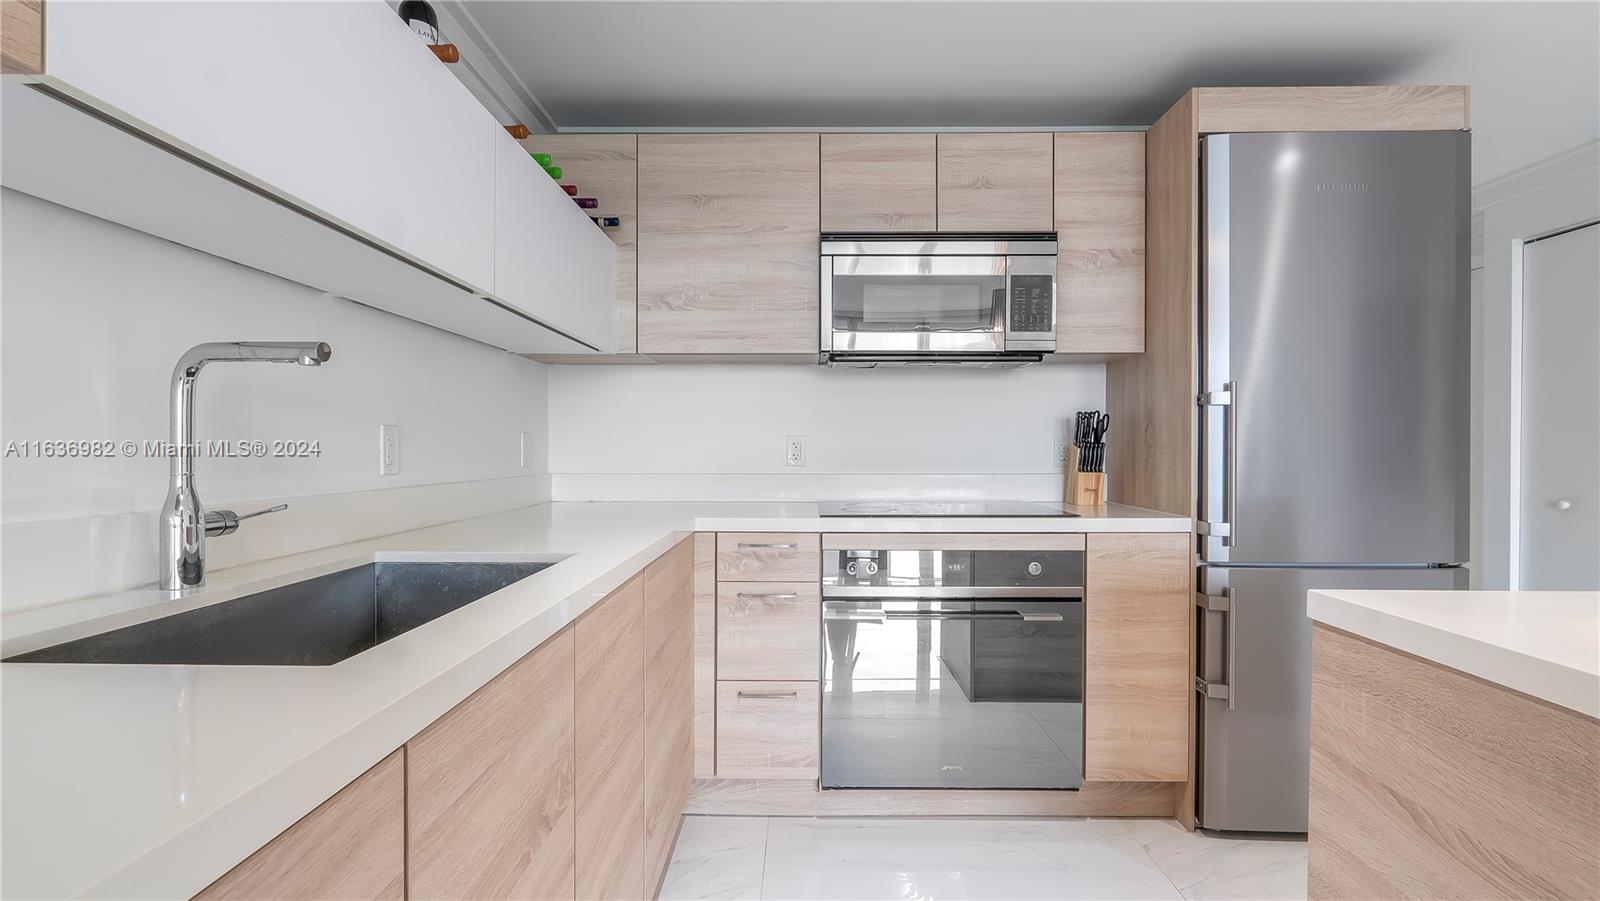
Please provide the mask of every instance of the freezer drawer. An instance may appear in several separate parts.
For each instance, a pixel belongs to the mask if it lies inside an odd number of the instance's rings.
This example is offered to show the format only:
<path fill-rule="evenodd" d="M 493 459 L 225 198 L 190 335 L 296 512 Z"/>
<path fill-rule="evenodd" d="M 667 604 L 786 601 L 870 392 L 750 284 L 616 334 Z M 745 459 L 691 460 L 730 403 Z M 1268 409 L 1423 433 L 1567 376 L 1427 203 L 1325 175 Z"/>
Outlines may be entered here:
<path fill-rule="evenodd" d="M 1313 589 L 1465 589 L 1465 569 L 1366 570 L 1202 567 L 1200 575 L 1197 690 L 1208 683 L 1214 695 L 1198 697 L 1199 811 L 1201 825 L 1209 829 L 1275 832 L 1305 832 L 1309 786 L 1309 746 L 1311 622 L 1306 615 L 1306 594 Z"/>

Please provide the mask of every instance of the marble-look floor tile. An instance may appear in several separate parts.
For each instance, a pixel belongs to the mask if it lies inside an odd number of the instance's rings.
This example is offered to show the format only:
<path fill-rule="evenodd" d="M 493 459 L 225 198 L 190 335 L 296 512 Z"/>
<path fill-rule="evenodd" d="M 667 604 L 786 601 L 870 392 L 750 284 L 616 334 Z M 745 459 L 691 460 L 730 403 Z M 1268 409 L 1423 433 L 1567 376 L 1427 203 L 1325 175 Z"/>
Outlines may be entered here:
<path fill-rule="evenodd" d="M 1123 826 L 1113 821 L 990 819 L 774 819 L 770 821 L 763 897 L 770 899 L 965 899 L 1181 898 L 1177 891 Z"/>
<path fill-rule="evenodd" d="M 768 820 L 764 817 L 685 816 L 659 896 L 664 901 L 700 899 L 757 899 L 761 897 L 761 886 L 767 842 Z"/>
<path fill-rule="evenodd" d="M 1305 899 L 1307 890 L 1307 847 L 1304 842 L 1291 839 L 1252 839 L 1186 831 L 1174 821 L 1166 820 L 1125 820 L 1128 830 L 1189 901 L 1209 901 L 1213 899 Z"/>

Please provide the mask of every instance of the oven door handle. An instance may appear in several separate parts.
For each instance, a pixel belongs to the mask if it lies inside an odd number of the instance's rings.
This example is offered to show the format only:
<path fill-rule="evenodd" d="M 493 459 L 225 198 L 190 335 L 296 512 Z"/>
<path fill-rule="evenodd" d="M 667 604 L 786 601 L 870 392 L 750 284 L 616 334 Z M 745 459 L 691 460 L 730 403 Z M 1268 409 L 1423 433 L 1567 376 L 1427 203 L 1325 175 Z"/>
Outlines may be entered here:
<path fill-rule="evenodd" d="M 1063 614 L 1056 612 L 1027 612 L 1012 610 L 988 611 L 955 611 L 933 610 L 864 612 L 827 610 L 824 615 L 825 620 L 882 624 L 889 619 L 957 620 L 1012 619 L 1028 622 L 1064 622 Z"/>

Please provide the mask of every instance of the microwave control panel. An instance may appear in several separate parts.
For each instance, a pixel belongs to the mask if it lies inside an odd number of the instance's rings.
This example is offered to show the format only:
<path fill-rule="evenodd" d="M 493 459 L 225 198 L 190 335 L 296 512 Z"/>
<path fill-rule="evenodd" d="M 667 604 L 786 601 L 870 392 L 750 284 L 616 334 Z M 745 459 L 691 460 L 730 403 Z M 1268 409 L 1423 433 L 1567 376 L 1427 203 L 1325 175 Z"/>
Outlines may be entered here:
<path fill-rule="evenodd" d="M 1013 333 L 1053 333 L 1055 329 L 1053 318 L 1053 275 L 1013 274 L 1010 278 L 1010 300 L 1008 314 L 1008 332 Z"/>

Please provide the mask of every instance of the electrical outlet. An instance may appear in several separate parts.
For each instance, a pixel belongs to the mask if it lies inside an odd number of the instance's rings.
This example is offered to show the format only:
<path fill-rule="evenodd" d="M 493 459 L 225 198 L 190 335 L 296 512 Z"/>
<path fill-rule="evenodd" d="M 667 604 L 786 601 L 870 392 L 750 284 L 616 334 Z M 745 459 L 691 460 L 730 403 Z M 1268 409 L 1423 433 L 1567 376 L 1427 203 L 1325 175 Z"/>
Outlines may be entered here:
<path fill-rule="evenodd" d="M 380 475 L 393 475 L 400 473 L 400 430 L 398 425 L 382 424 L 380 428 Z"/>
<path fill-rule="evenodd" d="M 529 433 L 525 432 L 519 432 L 519 465 L 525 468 L 530 466 L 530 445 L 531 437 Z"/>
<path fill-rule="evenodd" d="M 1053 439 L 1052 444 L 1052 464 L 1055 469 L 1064 471 L 1066 467 L 1072 445 L 1072 437 L 1064 433 L 1057 433 Z"/>
<path fill-rule="evenodd" d="M 806 454 L 805 435 L 788 435 L 785 440 L 786 452 L 785 451 L 786 467 L 804 467 L 806 463 Z"/>

